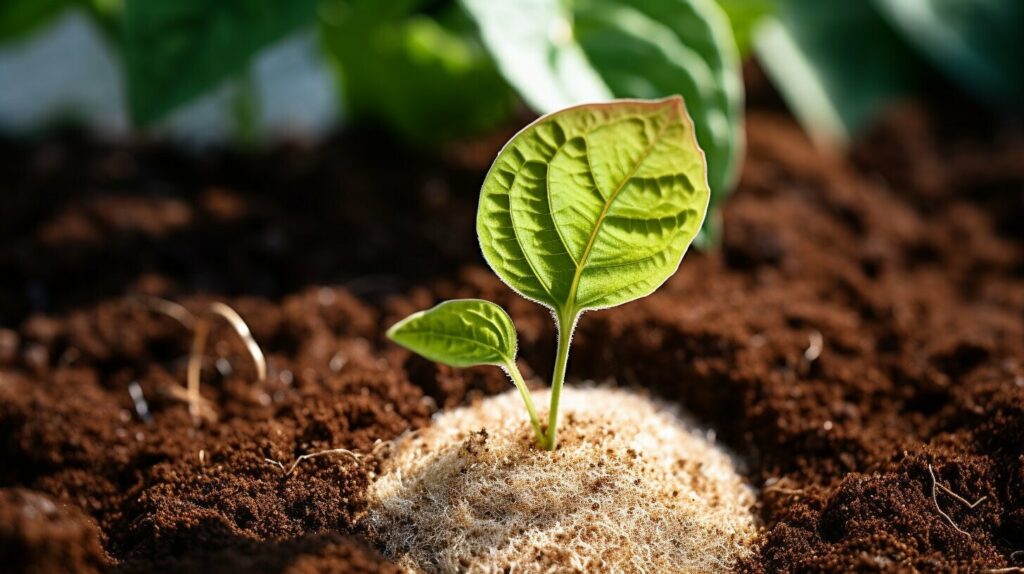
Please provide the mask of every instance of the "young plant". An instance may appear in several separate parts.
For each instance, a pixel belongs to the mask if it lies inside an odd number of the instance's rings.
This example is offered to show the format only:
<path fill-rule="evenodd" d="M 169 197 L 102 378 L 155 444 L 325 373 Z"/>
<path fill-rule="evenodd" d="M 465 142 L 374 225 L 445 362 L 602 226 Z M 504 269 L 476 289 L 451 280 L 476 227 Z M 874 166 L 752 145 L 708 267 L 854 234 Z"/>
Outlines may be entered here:
<path fill-rule="evenodd" d="M 710 196 L 704 155 L 696 141 L 693 124 L 679 95 L 655 101 L 625 100 L 573 107 L 544 116 L 523 129 L 500 151 L 483 184 L 477 219 L 477 232 L 485 259 L 500 278 L 519 294 L 552 310 L 559 331 L 547 426 L 543 428 L 516 360 L 517 342 L 513 322 L 501 307 L 487 301 L 471 299 L 448 301 L 405 318 L 387 331 L 390 339 L 431 360 L 457 367 L 494 364 L 507 372 L 524 400 L 538 445 L 549 450 L 556 448 L 559 400 L 565 376 L 571 338 L 579 316 L 585 311 L 616 306 L 649 295 L 674 273 L 704 220 Z"/>

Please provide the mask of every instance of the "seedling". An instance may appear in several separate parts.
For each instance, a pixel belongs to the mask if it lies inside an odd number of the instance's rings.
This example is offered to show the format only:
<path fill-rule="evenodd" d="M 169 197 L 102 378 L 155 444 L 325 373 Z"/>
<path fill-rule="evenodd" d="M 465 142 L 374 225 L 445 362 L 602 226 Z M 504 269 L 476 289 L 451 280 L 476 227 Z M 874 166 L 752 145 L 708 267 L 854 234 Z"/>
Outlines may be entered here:
<path fill-rule="evenodd" d="M 456 367 L 491 365 L 502 367 L 517 388 L 525 404 L 538 446 L 552 451 L 557 445 L 558 405 L 565 376 L 571 338 L 580 315 L 585 311 L 613 307 L 649 295 L 674 273 L 703 222 L 710 197 L 704 155 L 695 138 L 694 127 L 680 96 L 651 101 L 625 100 L 571 107 L 542 117 L 522 130 L 501 150 L 483 182 L 476 229 L 484 256 L 493 271 L 517 293 L 552 310 L 558 334 L 547 426 L 542 427 L 526 383 L 516 364 L 517 342 L 514 324 L 504 309 L 488 301 L 472 299 L 446 301 L 429 310 L 415 313 L 388 329 L 388 338 L 429 359 Z"/>

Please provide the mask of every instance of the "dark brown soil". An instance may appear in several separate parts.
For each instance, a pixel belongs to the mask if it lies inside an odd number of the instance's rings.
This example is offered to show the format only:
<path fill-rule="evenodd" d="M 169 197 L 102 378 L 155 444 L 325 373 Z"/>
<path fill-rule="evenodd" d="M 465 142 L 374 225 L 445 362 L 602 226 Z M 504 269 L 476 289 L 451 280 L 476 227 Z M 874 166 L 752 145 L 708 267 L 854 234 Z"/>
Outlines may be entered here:
<path fill-rule="evenodd" d="M 418 359 L 386 342 L 381 333 L 394 320 L 446 297 L 483 296 L 507 306 L 520 328 L 523 361 L 539 374 L 549 373 L 554 339 L 548 312 L 509 293 L 482 264 L 472 227 L 481 174 L 506 135 L 424 157 L 402 151 L 371 129 L 347 133 L 320 147 L 289 146 L 249 156 L 215 153 L 190 155 L 153 142 L 110 143 L 62 133 L 33 144 L 0 144 L 0 467 L 0 558 L 9 572 L 95 571 L 370 572 L 395 570 L 362 541 L 355 520 L 373 463 L 341 455 L 306 461 L 289 477 L 265 457 L 286 463 L 305 453 L 341 446 L 364 454 L 406 429 L 426 425 L 432 412 L 509 388 L 497 369 L 453 370 Z M 844 158 L 815 151 L 795 124 L 767 98 L 754 98 L 748 124 L 749 151 L 739 191 L 725 210 L 725 242 L 717 253 L 690 253 L 676 277 L 649 299 L 583 317 L 570 362 L 571 376 L 648 387 L 690 409 L 747 460 L 766 527 L 756 558 L 741 568 L 753 572 L 982 570 L 1024 565 L 1024 135 L 950 103 L 897 108 Z M 137 292 L 165 296 L 196 310 L 216 298 L 239 310 L 269 357 L 270 377 L 259 384 L 236 336 L 223 325 L 213 332 L 202 391 L 218 418 L 195 429 L 184 405 L 168 391 L 183 382 L 191 334 L 179 324 L 136 303 Z M 135 382 L 151 414 L 142 416 L 128 391 Z"/>

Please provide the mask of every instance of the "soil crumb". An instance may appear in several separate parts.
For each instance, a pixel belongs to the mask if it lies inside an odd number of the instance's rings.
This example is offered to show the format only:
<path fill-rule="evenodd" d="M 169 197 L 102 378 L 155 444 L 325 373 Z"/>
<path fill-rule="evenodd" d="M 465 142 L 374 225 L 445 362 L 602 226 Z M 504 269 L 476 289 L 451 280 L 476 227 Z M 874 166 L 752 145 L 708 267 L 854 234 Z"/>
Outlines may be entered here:
<path fill-rule="evenodd" d="M 370 488 L 367 527 L 372 537 L 402 564 L 416 572 L 705 572 L 726 570 L 747 553 L 756 530 L 752 513 L 753 493 L 735 469 L 733 459 L 709 440 L 700 429 L 665 405 L 624 390 L 568 388 L 562 397 L 564 418 L 559 447 L 553 453 L 536 448 L 519 395 L 514 390 L 441 415 L 431 426 L 399 438 L 382 474 Z M 535 393 L 535 400 L 546 404 L 551 393 L 547 391 Z"/>
<path fill-rule="evenodd" d="M 74 572 L 89 573 L 100 572 L 105 560 L 100 544 L 98 530 L 95 522 L 74 506 L 67 506 L 42 493 L 20 488 L 0 489 L 0 557 L 5 558 L 2 571 L 28 573 Z"/>

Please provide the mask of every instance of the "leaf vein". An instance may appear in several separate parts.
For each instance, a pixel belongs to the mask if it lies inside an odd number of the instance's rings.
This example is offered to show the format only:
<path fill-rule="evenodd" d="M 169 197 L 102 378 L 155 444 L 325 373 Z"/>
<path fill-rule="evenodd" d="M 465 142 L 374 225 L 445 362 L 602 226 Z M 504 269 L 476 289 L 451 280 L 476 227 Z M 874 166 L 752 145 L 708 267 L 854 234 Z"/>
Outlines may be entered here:
<path fill-rule="evenodd" d="M 580 262 L 578 266 L 567 296 L 574 300 L 582 273 L 609 209 L 623 189 L 661 140 L 671 124 L 677 119 L 674 107 L 674 112 L 672 116 L 658 131 L 650 143 L 623 179 L 618 184 L 615 190 L 607 200 L 589 238 Z"/>

